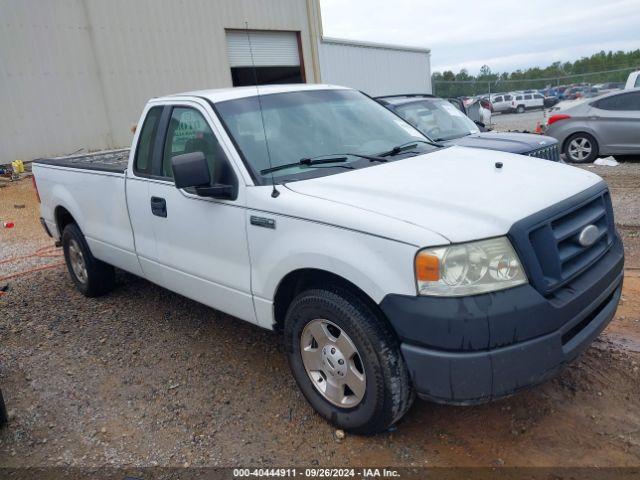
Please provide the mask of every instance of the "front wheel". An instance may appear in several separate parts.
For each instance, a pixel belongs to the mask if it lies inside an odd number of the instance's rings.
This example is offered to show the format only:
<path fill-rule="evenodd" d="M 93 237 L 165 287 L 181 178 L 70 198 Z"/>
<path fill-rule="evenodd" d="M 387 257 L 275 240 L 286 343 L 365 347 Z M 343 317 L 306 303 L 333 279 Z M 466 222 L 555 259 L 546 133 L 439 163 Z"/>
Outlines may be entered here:
<path fill-rule="evenodd" d="M 598 156 L 598 145 L 594 137 L 587 133 L 580 132 L 572 135 L 564 142 L 564 152 L 568 161 L 575 163 L 592 163 Z"/>
<path fill-rule="evenodd" d="M 288 309 L 285 321 L 285 337 L 289 364 L 295 379 L 306 398 L 318 413 L 336 426 L 357 434 L 371 434 L 384 431 L 403 416 L 411 405 L 414 397 L 407 369 L 401 355 L 398 343 L 390 328 L 370 306 L 345 290 L 337 288 L 307 290 L 297 296 Z"/>
<path fill-rule="evenodd" d="M 525 111 L 526 110 L 524 105 L 518 105 L 516 111 L 520 114 L 524 113 Z"/>

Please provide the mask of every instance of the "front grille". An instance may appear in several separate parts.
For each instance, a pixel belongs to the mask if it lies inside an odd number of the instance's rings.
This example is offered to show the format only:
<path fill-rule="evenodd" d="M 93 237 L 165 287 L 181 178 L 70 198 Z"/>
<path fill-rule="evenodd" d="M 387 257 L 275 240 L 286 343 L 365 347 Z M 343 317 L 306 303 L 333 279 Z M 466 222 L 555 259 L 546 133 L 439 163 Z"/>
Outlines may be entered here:
<path fill-rule="evenodd" d="M 560 153 L 559 149 L 558 144 L 538 149 L 527 153 L 528 156 L 554 161 L 560 161 Z"/>
<path fill-rule="evenodd" d="M 600 186 L 597 194 L 586 192 L 570 202 L 570 206 L 562 208 L 552 207 L 551 212 L 543 212 L 516 223 L 510 233 L 528 271 L 532 283 L 542 294 L 548 294 L 565 284 L 587 269 L 603 256 L 612 244 L 615 237 L 615 230 L 610 196 L 608 191 Z M 595 242 L 588 246 L 581 245 L 578 240 L 580 234 L 588 225 L 594 225 L 598 231 Z"/>

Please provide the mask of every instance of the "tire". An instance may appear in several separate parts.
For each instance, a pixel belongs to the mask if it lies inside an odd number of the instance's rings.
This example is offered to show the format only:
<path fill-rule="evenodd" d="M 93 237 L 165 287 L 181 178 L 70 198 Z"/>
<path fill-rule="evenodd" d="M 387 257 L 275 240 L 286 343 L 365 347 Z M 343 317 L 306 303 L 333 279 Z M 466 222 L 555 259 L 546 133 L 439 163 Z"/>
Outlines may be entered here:
<path fill-rule="evenodd" d="M 113 290 L 115 283 L 115 268 L 93 257 L 90 251 L 83 234 L 75 223 L 71 223 L 65 227 L 62 236 L 62 243 L 66 264 L 70 275 L 77 289 L 84 295 L 88 297 L 96 297 L 107 293 Z"/>
<path fill-rule="evenodd" d="M 335 426 L 356 434 L 372 434 L 384 431 L 401 418 L 411 406 L 414 396 L 408 372 L 395 335 L 383 319 L 370 307 L 356 296 L 344 289 L 330 287 L 326 289 L 310 289 L 299 294 L 292 302 L 287 311 L 284 330 L 288 361 L 295 380 L 308 401 L 319 414 Z M 349 386 L 332 387 L 332 383 L 344 383 Z M 303 348 L 307 353 L 303 360 Z M 314 366 L 323 370 L 314 370 Z"/>
<path fill-rule="evenodd" d="M 0 427 L 1 427 L 5 426 L 8 422 L 9 421 L 8 414 L 4 400 L 1 389 L 0 391 Z"/>
<path fill-rule="evenodd" d="M 598 156 L 599 148 L 597 142 L 593 136 L 587 133 L 579 132 L 568 137 L 564 142 L 563 151 L 567 160 L 572 163 L 577 163 L 581 164 L 593 162 Z"/>
<path fill-rule="evenodd" d="M 520 114 L 524 113 L 526 109 L 524 105 L 518 105 L 516 111 L 516 112 Z"/>

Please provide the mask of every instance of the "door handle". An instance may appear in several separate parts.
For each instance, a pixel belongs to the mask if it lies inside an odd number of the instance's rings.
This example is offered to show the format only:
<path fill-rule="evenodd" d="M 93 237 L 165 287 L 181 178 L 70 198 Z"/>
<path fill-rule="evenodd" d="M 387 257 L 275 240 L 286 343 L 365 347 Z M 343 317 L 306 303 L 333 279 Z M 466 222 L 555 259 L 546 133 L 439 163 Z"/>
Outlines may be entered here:
<path fill-rule="evenodd" d="M 151 210 L 153 215 L 165 218 L 167 217 L 167 213 L 166 200 L 160 197 L 151 197 L 150 201 L 151 205 Z"/>

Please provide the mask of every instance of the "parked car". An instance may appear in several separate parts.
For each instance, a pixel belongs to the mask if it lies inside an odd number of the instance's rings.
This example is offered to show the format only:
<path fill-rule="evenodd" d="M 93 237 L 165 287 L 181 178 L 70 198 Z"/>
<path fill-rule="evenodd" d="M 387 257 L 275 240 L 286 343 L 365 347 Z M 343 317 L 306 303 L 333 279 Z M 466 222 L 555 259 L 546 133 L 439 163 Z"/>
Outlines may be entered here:
<path fill-rule="evenodd" d="M 555 138 L 560 142 L 562 150 L 569 161 L 579 163 L 590 163 L 600 156 L 612 155 L 619 159 L 628 156 L 640 155 L 640 88 L 610 93 L 594 99 L 586 99 L 568 104 L 564 107 L 553 110 L 547 120 L 546 134 Z"/>
<path fill-rule="evenodd" d="M 467 113 L 466 108 L 463 101 L 461 99 L 457 98 L 447 98 L 447 101 L 453 105 L 458 110 L 466 115 Z"/>
<path fill-rule="evenodd" d="M 569 87 L 564 91 L 563 96 L 563 100 L 574 100 L 578 98 L 579 98 L 579 93 L 582 87 Z"/>
<path fill-rule="evenodd" d="M 477 99 L 465 105 L 465 107 L 467 116 L 473 121 L 484 126 L 489 126 L 491 122 L 491 110 L 485 107 L 487 104 L 487 102 L 483 102 L 481 99 Z"/>
<path fill-rule="evenodd" d="M 483 129 L 490 124 L 492 111 L 482 105 L 487 105 L 487 102 L 482 102 L 480 98 L 472 97 L 459 97 L 457 98 L 449 98 L 448 102 L 455 106 L 458 110 L 462 112 L 474 122 L 478 124 L 482 130 Z M 418 97 L 422 96 L 433 96 L 430 94 L 411 94 Z"/>
<path fill-rule="evenodd" d="M 636 88 L 640 88 L 640 71 L 634 71 L 636 72 L 631 72 L 628 77 L 624 88 L 626 90 Z"/>
<path fill-rule="evenodd" d="M 152 99 L 145 107 L 130 151 L 40 160 L 32 163 L 43 226 L 62 245 L 70 277 L 81 293 L 91 298 L 114 289 L 114 266 L 241 319 L 281 333 L 291 370 L 304 396 L 322 417 L 354 433 L 382 432 L 404 415 L 416 394 L 441 403 L 472 404 L 500 398 L 549 378 L 581 353 L 613 318 L 621 295 L 624 257 L 606 185 L 598 175 L 561 164 L 500 152 L 460 147 L 439 148 L 398 116 L 358 91 L 327 85 L 270 85 L 246 88 L 200 91 Z"/>
<path fill-rule="evenodd" d="M 408 122 L 429 138 L 446 146 L 456 145 L 515 153 L 556 161 L 560 161 L 560 153 L 558 143 L 554 138 L 531 134 L 515 133 L 482 132 L 477 125 L 462 113 L 451 106 L 447 101 L 428 94 L 409 94 L 377 97 L 378 101 Z"/>
<path fill-rule="evenodd" d="M 576 86 L 566 90 L 564 94 L 564 100 L 574 100 L 582 98 L 592 98 L 598 96 L 599 92 L 597 88 L 589 86 Z"/>
<path fill-rule="evenodd" d="M 498 112 L 503 113 L 511 111 L 511 102 L 512 98 L 511 94 L 505 93 L 497 94 L 491 96 L 491 102 L 494 108 L 494 112 Z"/>
<path fill-rule="evenodd" d="M 564 100 L 565 99 L 564 97 L 565 91 L 570 87 L 562 85 L 564 86 L 560 86 L 556 87 L 557 93 L 557 95 L 560 101 Z"/>
<path fill-rule="evenodd" d="M 595 88 L 599 94 L 609 93 L 615 90 L 623 90 L 625 85 L 624 82 L 609 82 L 607 83 L 602 83 L 593 85 L 593 88 Z"/>
<path fill-rule="evenodd" d="M 518 113 L 523 113 L 527 110 L 540 108 L 544 108 L 544 97 L 538 93 L 523 93 L 514 95 L 511 104 L 511 111 L 514 111 Z"/>
<path fill-rule="evenodd" d="M 492 103 L 490 99 L 488 98 L 481 98 L 479 101 L 482 107 L 488 110 L 492 113 L 494 112 L 494 108 Z"/>

